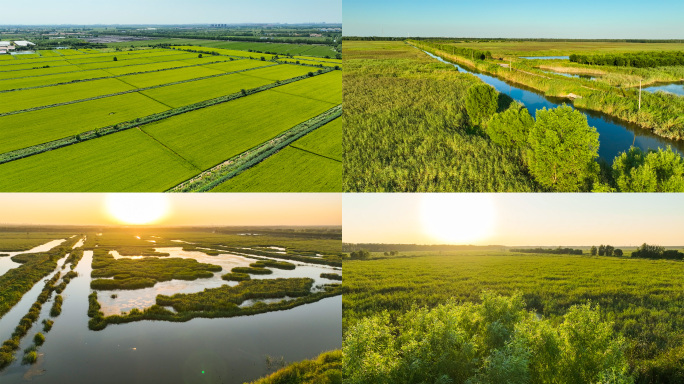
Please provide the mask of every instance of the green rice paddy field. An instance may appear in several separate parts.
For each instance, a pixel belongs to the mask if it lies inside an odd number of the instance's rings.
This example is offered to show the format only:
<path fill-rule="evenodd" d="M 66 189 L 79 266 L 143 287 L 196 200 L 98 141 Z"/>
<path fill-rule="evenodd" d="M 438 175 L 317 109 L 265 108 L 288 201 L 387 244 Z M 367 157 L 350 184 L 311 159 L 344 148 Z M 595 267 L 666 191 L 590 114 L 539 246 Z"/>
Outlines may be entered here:
<path fill-rule="evenodd" d="M 342 147 L 341 143 L 342 129 L 342 120 L 338 118 L 296 141 L 276 154 L 247 171 L 212 190 L 218 192 L 255 191 L 274 192 L 292 191 L 291 189 L 283 190 L 282 185 L 289 183 L 296 185 L 296 191 L 306 192 L 317 185 L 325 186 L 320 190 L 333 192 L 341 190 L 342 170 Z"/>
<path fill-rule="evenodd" d="M 272 56 L 238 50 L 223 41 L 220 48 L 201 48 L 216 51 L 218 55 L 199 54 L 178 49 L 141 49 L 114 52 L 66 49 L 38 52 L 32 55 L 1 56 L 0 69 L 0 191 L 165 191 L 220 163 L 260 145 L 341 103 L 341 72 L 330 67 L 337 60 L 308 56 L 301 64 L 270 61 Z M 293 144 L 302 143 L 300 148 L 285 148 L 263 162 L 268 165 L 287 170 L 293 177 L 271 178 L 265 185 L 283 191 L 341 191 L 336 175 L 341 159 L 341 127 L 329 129 L 330 123 Z M 252 186 L 264 183 L 249 179 L 271 176 L 248 169 L 240 177 L 227 180 L 219 187 L 234 190 L 261 190 Z M 321 147 L 325 153 L 323 158 L 318 152 Z"/>

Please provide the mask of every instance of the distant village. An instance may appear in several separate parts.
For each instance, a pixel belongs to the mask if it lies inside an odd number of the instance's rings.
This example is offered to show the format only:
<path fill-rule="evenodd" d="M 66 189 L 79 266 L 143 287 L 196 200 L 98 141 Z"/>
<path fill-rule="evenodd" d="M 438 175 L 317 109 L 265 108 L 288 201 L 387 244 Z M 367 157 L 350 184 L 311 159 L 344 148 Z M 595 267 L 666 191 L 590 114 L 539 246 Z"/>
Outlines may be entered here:
<path fill-rule="evenodd" d="M 28 41 L 0 41 L 0 54 L 10 54 L 19 48 L 27 48 L 36 44 Z"/>

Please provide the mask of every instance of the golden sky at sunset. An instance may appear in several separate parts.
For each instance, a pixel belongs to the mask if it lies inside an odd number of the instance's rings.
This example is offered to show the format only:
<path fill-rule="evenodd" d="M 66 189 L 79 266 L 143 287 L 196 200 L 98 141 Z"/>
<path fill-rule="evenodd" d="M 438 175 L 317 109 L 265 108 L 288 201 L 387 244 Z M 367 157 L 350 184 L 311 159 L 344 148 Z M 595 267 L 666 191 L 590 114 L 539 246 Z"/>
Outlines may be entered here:
<path fill-rule="evenodd" d="M 148 217 L 162 216 L 148 224 L 165 226 L 204 225 L 341 225 L 341 194 L 288 193 L 212 194 L 154 194 L 46 193 L 25 193 L 19 194 L 5 193 L 0 195 L 0 224 L 102 225 L 135 224 L 124 219 L 142 217 L 143 222 Z M 155 208 L 164 211 L 159 215 L 155 215 Z"/>
<path fill-rule="evenodd" d="M 596 244 L 639 245 L 645 242 L 663 245 L 684 245 L 684 194 L 511 194 L 507 193 L 489 194 L 422 194 L 344 194 L 343 199 L 343 241 L 350 243 L 458 244 L 497 245 L 579 246 Z"/>

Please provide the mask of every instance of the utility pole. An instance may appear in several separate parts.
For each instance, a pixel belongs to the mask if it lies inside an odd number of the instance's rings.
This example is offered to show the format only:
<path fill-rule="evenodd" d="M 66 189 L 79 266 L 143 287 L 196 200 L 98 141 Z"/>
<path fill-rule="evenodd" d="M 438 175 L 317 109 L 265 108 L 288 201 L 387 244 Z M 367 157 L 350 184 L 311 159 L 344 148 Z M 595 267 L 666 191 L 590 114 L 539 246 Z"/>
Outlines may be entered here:
<path fill-rule="evenodd" d="M 639 98 L 639 110 L 640 112 L 641 100 L 642 85 L 642 81 L 640 79 L 640 83 Z"/>
<path fill-rule="evenodd" d="M 512 58 L 509 58 L 509 71 L 512 71 Z"/>

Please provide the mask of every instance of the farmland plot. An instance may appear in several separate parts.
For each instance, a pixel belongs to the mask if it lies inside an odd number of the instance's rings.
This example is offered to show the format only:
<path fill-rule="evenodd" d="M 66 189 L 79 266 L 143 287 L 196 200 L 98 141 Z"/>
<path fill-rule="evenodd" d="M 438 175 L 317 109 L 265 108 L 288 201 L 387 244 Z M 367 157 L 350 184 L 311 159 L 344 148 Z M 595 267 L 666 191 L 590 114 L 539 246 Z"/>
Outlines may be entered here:
<path fill-rule="evenodd" d="M 138 129 L 132 129 L 114 134 L 0 165 L 0 191 L 43 191 L 66 192 L 77 191 L 100 192 L 164 190 L 195 174 L 198 171 Z"/>
<path fill-rule="evenodd" d="M 207 169 L 258 144 L 270 139 L 282 132 L 331 108 L 333 104 L 274 92 L 266 91 L 260 93 L 208 108 L 180 115 L 143 127 L 143 130 L 201 169 Z M 265 105 L 268 105 L 269 113 L 262 113 Z"/>

